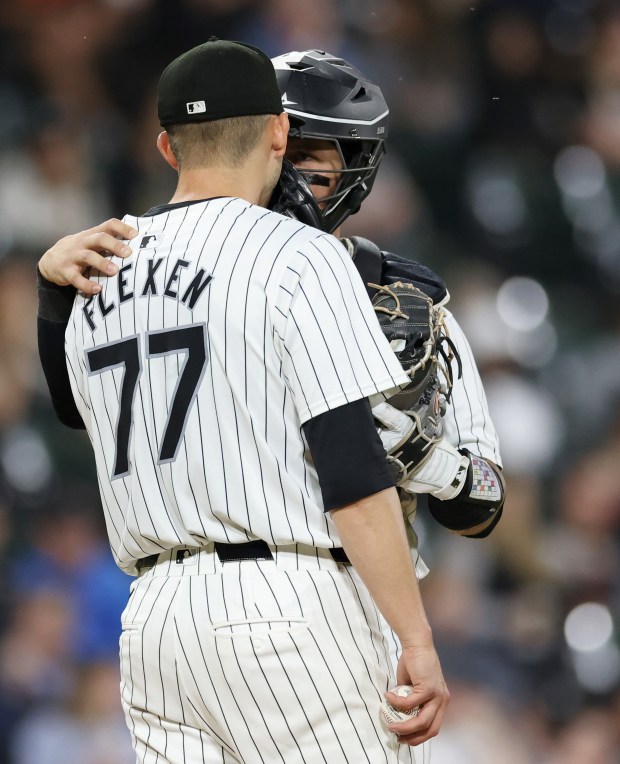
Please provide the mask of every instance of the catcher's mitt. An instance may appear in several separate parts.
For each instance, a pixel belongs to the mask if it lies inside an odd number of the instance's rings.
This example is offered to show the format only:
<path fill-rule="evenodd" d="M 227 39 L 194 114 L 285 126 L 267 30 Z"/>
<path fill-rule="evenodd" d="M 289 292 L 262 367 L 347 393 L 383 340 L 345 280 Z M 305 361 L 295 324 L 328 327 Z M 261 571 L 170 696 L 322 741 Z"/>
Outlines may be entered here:
<path fill-rule="evenodd" d="M 411 380 L 409 384 L 389 397 L 390 404 L 412 418 L 416 429 L 404 444 L 387 455 L 398 483 L 424 460 L 443 436 L 442 416 L 451 393 L 453 377 L 451 362 L 456 358 L 460 370 L 460 360 L 452 342 L 446 334 L 443 307 L 433 303 L 432 299 L 413 284 L 400 282 L 382 286 L 374 284 L 368 285 L 377 290 L 372 302 L 381 327 L 403 368 Z"/>

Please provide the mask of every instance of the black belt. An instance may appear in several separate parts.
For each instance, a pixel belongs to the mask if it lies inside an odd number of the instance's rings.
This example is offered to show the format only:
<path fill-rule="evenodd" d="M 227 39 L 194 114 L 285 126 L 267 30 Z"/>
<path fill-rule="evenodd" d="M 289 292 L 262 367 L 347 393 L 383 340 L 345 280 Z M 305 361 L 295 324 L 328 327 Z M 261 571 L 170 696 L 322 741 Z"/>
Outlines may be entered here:
<path fill-rule="evenodd" d="M 215 541 L 215 550 L 221 562 L 234 562 L 250 560 L 273 560 L 273 555 L 265 540 L 255 540 L 244 543 L 230 544 Z M 157 563 L 160 554 L 153 554 L 137 561 L 136 566 L 138 572 L 151 568 Z M 343 548 L 329 548 L 330 554 L 336 562 L 344 564 L 351 564 Z M 184 548 L 177 551 L 177 562 L 181 563 L 186 556 Z"/>

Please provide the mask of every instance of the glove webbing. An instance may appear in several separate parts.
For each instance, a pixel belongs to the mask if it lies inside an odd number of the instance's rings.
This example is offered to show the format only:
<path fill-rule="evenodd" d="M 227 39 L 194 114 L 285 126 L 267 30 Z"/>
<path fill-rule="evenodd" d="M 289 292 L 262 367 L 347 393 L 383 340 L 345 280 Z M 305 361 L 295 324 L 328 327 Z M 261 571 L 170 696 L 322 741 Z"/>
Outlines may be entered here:
<path fill-rule="evenodd" d="M 433 348 L 439 357 L 435 358 L 447 382 L 447 389 L 443 390 L 446 402 L 450 403 L 454 379 L 454 374 L 451 361 L 455 360 L 457 364 L 457 379 L 462 378 L 462 362 L 458 351 L 454 343 L 448 334 L 445 322 L 445 315 L 442 309 L 441 315 L 437 322 L 437 327 L 441 327 L 442 331 L 439 337 L 435 339 L 432 335 L 425 343 L 425 354 L 420 360 L 405 372 L 411 377 L 419 369 L 423 369 L 432 356 Z M 383 306 L 374 306 L 375 312 L 381 312 L 390 316 L 391 321 L 397 318 L 409 319 L 409 315 L 401 310 L 401 302 L 397 293 L 391 289 L 389 285 L 381 285 L 374 283 L 368 283 L 369 288 L 389 295 L 395 301 L 395 307 L 391 309 Z M 443 344 L 448 346 L 447 351 Z M 441 310 L 438 306 L 435 310 Z"/>
<path fill-rule="evenodd" d="M 408 321 L 410 316 L 401 310 L 401 303 L 398 294 L 391 289 L 389 285 L 381 285 L 369 282 L 368 286 L 374 289 L 378 292 L 382 292 L 390 296 L 395 302 L 395 308 L 391 309 L 383 306 L 375 305 L 374 308 L 375 312 L 381 312 L 390 316 L 390 321 L 400 318 Z M 425 351 L 423 357 L 419 359 L 416 363 L 404 371 L 411 377 L 419 369 L 423 369 L 428 361 L 431 359 L 433 350 L 436 344 L 436 338 L 431 334 L 428 340 L 424 343 Z"/>
<path fill-rule="evenodd" d="M 438 340 L 436 344 L 437 353 L 443 362 L 438 361 L 438 365 L 441 369 L 448 383 L 447 390 L 443 391 L 447 404 L 451 401 L 454 379 L 454 374 L 451 361 L 455 360 L 457 364 L 457 379 L 461 379 L 463 367 L 460 355 L 453 341 L 448 335 L 444 324 L 444 333 Z M 445 349 L 444 343 L 448 345 L 448 350 Z"/>

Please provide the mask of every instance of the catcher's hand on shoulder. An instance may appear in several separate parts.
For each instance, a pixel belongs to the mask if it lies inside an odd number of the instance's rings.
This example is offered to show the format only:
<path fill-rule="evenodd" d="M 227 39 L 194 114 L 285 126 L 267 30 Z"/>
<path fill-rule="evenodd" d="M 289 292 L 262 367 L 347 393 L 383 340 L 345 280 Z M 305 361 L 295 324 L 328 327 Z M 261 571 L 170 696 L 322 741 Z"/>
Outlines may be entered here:
<path fill-rule="evenodd" d="M 96 294 L 100 289 L 99 285 L 89 280 L 84 273 L 88 269 L 94 269 L 106 275 L 114 275 L 119 268 L 108 260 L 110 256 L 126 257 L 133 251 L 123 241 L 135 237 L 138 232 L 132 227 L 120 220 L 114 218 L 94 227 L 62 238 L 46 251 L 39 261 L 38 265 L 41 275 L 48 281 L 59 286 L 71 285 L 86 294 Z"/>

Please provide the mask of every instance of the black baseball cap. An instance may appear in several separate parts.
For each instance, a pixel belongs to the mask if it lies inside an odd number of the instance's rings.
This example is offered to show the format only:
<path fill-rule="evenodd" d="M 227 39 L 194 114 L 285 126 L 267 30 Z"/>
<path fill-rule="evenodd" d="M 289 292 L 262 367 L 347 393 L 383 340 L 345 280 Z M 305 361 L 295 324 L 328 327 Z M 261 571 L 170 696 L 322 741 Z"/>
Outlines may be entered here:
<path fill-rule="evenodd" d="M 219 39 L 213 36 L 207 42 L 188 51 L 170 63 L 161 75 L 158 88 L 158 115 L 161 126 L 217 120 L 232 117 L 266 114 L 280 114 L 283 110 L 280 94 L 273 65 L 268 56 L 259 49 L 244 43 Z"/>

